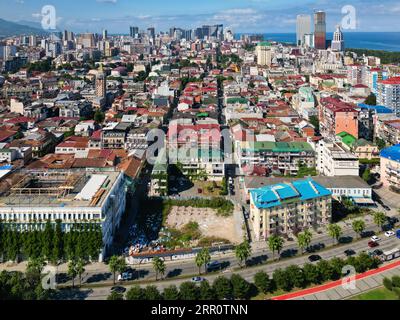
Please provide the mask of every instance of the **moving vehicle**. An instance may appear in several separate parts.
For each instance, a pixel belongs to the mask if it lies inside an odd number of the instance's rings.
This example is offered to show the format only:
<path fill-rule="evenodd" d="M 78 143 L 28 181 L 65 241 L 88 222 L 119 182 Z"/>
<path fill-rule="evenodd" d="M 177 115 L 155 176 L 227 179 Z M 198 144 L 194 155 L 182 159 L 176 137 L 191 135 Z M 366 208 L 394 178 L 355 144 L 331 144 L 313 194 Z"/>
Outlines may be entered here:
<path fill-rule="evenodd" d="M 317 255 L 310 255 L 312 256 L 308 256 L 310 257 L 308 258 L 310 262 L 314 262 L 318 261 L 322 259 L 321 256 Z"/>
<path fill-rule="evenodd" d="M 350 249 L 346 250 L 344 252 L 346 256 L 352 256 L 356 254 L 356 252 L 354 250 Z"/>
<path fill-rule="evenodd" d="M 372 236 L 371 239 L 371 241 L 378 242 L 382 240 L 377 236 Z"/>
<path fill-rule="evenodd" d="M 369 241 L 368 244 L 369 247 L 372 248 L 379 246 L 379 243 L 375 241 Z"/>
<path fill-rule="evenodd" d="M 394 232 L 390 230 L 391 231 L 386 231 L 385 234 L 386 237 L 391 237 L 395 235 L 395 232 Z"/>
<path fill-rule="evenodd" d="M 192 283 L 200 283 L 204 281 L 205 281 L 205 279 L 201 277 L 194 277 L 191 279 Z"/>
<path fill-rule="evenodd" d="M 111 288 L 111 291 L 114 292 L 122 294 L 122 293 L 126 292 L 126 288 L 119 286 L 115 286 Z"/>
<path fill-rule="evenodd" d="M 400 257 L 400 249 L 398 248 L 396 248 L 391 250 L 383 252 L 383 253 L 380 257 L 380 258 L 383 262 L 388 261 L 390 261 L 396 259 Z"/>

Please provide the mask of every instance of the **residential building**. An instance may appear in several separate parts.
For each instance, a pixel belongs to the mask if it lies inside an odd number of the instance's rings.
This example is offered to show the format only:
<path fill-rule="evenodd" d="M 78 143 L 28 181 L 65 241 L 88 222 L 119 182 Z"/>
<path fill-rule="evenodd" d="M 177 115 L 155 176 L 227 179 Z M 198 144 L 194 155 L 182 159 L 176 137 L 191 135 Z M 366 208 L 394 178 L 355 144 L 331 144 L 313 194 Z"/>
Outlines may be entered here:
<path fill-rule="evenodd" d="M 296 45 L 301 46 L 305 45 L 305 35 L 307 35 L 311 33 L 311 16 L 302 14 L 303 15 L 297 15 L 297 19 L 296 40 Z"/>
<path fill-rule="evenodd" d="M 314 13 L 314 47 L 317 49 L 321 50 L 325 50 L 326 48 L 326 13 L 322 11 L 318 11 Z"/>
<path fill-rule="evenodd" d="M 396 191 L 400 191 L 400 144 L 397 144 L 390 147 L 386 148 L 381 151 L 380 158 L 380 165 L 381 173 L 380 171 L 381 181 L 385 187 L 390 187 Z"/>
<path fill-rule="evenodd" d="M 271 43 L 267 42 L 261 42 L 257 45 L 256 49 L 257 61 L 258 65 L 265 66 L 270 66 L 272 62 L 272 47 Z"/>
<path fill-rule="evenodd" d="M 272 185 L 268 185 L 261 188 L 250 191 L 250 218 L 257 241 L 266 239 L 272 235 L 293 236 L 303 230 L 320 227 L 331 223 L 331 192 L 313 180 L 311 179 L 293 181 L 292 183 L 283 183 Z"/>
<path fill-rule="evenodd" d="M 341 142 L 338 142 L 328 138 L 319 140 L 316 145 L 317 159 L 317 169 L 320 174 L 327 176 L 359 176 L 359 163 L 358 159 L 356 155 L 346 150 Z"/>
<path fill-rule="evenodd" d="M 397 116 L 400 116 L 400 77 L 394 77 L 378 81 L 378 90 L 377 103 L 385 106 L 389 108 L 395 112 Z"/>

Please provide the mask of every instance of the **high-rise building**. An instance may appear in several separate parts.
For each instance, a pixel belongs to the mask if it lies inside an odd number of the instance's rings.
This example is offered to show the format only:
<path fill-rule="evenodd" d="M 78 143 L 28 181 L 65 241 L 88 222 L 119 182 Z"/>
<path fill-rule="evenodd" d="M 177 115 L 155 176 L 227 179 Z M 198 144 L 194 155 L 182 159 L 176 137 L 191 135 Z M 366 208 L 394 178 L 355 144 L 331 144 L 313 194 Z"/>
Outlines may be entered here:
<path fill-rule="evenodd" d="M 297 22 L 296 39 L 296 43 L 299 47 L 300 46 L 304 45 L 305 41 L 304 37 L 305 37 L 306 34 L 310 34 L 311 32 L 311 16 L 309 15 L 298 15 L 297 18 Z"/>
<path fill-rule="evenodd" d="M 325 50 L 326 48 L 326 13 L 322 11 L 318 11 L 314 13 L 314 46 L 316 49 Z"/>
<path fill-rule="evenodd" d="M 70 31 L 65 30 L 63 33 L 63 41 L 74 41 L 74 33 Z"/>
<path fill-rule="evenodd" d="M 29 38 L 29 46 L 32 47 L 36 47 L 37 45 L 37 37 L 35 35 L 31 35 Z"/>
<path fill-rule="evenodd" d="M 156 38 L 155 37 L 155 28 L 153 27 L 151 27 L 147 29 L 148 36 L 152 39 Z"/>
<path fill-rule="evenodd" d="M 92 48 L 96 47 L 95 38 L 93 33 L 85 33 L 80 36 L 80 44 L 85 48 Z"/>
<path fill-rule="evenodd" d="M 135 36 L 139 34 L 139 27 L 132 27 L 131 25 L 130 30 L 130 36 L 133 38 L 137 37 Z"/>
<path fill-rule="evenodd" d="M 257 59 L 257 63 L 262 66 L 270 66 L 272 61 L 272 57 L 271 44 L 268 42 L 262 42 L 257 45 L 256 50 Z"/>
<path fill-rule="evenodd" d="M 395 112 L 397 116 L 400 116 L 400 77 L 393 77 L 385 80 L 378 81 L 378 89 L 377 104 L 385 106 L 389 108 L 394 112 Z"/>
<path fill-rule="evenodd" d="M 339 25 L 338 24 L 335 32 L 334 32 L 331 48 L 334 51 L 340 51 L 340 52 L 344 51 L 345 48 L 344 43 L 344 39 L 343 34 L 341 30 Z"/>
<path fill-rule="evenodd" d="M 105 28 L 103 31 L 103 40 L 106 40 L 108 37 L 108 32 Z"/>
<path fill-rule="evenodd" d="M 100 98 L 105 98 L 106 96 L 106 84 L 107 78 L 105 73 L 103 69 L 103 65 L 101 65 L 100 69 L 97 74 L 96 79 L 96 96 Z"/>

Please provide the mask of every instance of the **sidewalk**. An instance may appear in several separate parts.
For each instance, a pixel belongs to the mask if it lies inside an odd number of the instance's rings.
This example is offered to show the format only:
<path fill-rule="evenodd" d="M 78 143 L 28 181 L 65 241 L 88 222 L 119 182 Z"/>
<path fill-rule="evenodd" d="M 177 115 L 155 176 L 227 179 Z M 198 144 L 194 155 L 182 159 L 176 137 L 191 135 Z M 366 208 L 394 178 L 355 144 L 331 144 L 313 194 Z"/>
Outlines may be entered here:
<path fill-rule="evenodd" d="M 385 277 L 391 277 L 395 275 L 400 275 L 400 261 L 399 261 L 382 266 L 384 267 L 368 271 L 362 274 L 358 274 L 355 278 L 356 282 L 354 289 L 346 289 L 342 286 L 343 280 L 341 279 L 324 285 L 295 292 L 272 298 L 272 300 L 344 300 L 356 295 L 382 286 L 382 282 Z"/>

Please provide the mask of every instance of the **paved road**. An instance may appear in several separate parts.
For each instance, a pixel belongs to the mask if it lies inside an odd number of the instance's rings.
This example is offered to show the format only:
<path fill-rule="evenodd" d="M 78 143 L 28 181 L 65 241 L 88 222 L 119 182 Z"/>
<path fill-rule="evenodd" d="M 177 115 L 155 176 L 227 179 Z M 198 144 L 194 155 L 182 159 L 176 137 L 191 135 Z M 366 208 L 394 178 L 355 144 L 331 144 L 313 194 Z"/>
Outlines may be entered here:
<path fill-rule="evenodd" d="M 231 267 L 221 273 L 205 276 L 211 282 L 217 277 L 221 275 L 229 277 L 234 273 L 240 274 L 248 281 L 253 281 L 253 277 L 258 271 L 262 270 L 271 275 L 277 268 L 284 268 L 293 264 L 301 266 L 308 262 L 307 255 L 290 259 L 285 259 L 272 264 L 262 265 L 256 267 L 233 271 Z M 367 241 L 358 241 L 360 242 L 347 244 L 343 246 L 330 249 L 319 253 L 322 258 L 326 260 L 332 259 L 334 257 L 345 257 L 344 251 L 348 249 L 352 249 L 357 253 L 370 250 L 367 245 Z M 87 294 L 86 299 L 93 300 L 105 299 L 110 294 L 110 287 L 105 287 L 101 288 L 96 288 Z M 400 246 L 400 240 L 392 237 L 393 238 L 386 238 L 381 241 L 380 249 L 385 251 Z M 187 279 L 174 279 L 161 281 L 154 283 L 160 290 L 171 285 L 176 285 L 178 286 L 183 282 L 187 281 Z M 237 267 L 236 261 L 232 258 L 224 259 L 232 263 L 232 267 Z M 193 267 L 188 268 L 182 267 L 188 272 L 194 272 Z M 156 276 L 151 272 L 152 277 Z M 130 288 L 131 284 L 125 287 Z"/>

